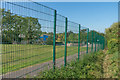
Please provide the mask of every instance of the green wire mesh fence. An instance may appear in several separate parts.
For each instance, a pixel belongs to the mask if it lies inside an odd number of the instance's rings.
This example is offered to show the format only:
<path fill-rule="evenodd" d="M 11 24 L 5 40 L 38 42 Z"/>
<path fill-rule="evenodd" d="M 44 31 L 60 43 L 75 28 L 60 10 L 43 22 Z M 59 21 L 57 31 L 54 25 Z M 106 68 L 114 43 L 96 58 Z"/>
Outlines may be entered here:
<path fill-rule="evenodd" d="M 1 25 L 1 32 L 0 36 L 2 40 L 1 41 L 0 46 L 2 43 L 2 52 L 0 52 L 2 56 L 2 65 L 1 63 L 2 69 L 2 74 L 3 78 L 18 78 L 25 77 L 28 75 L 32 76 L 35 75 L 41 71 L 46 70 L 44 69 L 49 69 L 53 68 L 55 71 L 55 67 L 66 66 L 72 60 L 74 60 L 79 59 L 82 54 L 90 53 L 93 52 L 98 51 L 105 48 L 105 41 L 104 37 L 97 33 L 97 32 L 84 27 L 77 23 L 70 21 L 65 17 L 57 13 L 57 11 L 53 9 L 36 2 L 34 2 L 30 0 L 21 0 L 21 2 L 15 2 L 12 0 L 8 2 L 3 0 L 2 0 L 0 9 L 1 11 L 1 21 L 0 19 Z"/>
<path fill-rule="evenodd" d="M 79 24 L 76 23 L 71 21 L 68 21 L 67 35 L 67 58 L 68 60 L 66 61 L 70 62 L 71 60 L 75 60 L 78 56 L 78 43 L 79 29 Z"/>

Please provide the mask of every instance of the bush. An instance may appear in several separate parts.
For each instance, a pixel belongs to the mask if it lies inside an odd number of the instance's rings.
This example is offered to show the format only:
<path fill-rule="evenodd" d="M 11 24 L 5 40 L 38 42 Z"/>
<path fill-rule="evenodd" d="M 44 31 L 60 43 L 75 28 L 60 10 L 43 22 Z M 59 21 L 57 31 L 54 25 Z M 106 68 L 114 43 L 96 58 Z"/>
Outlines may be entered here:
<path fill-rule="evenodd" d="M 115 53 L 113 52 L 117 51 L 118 47 L 118 40 L 116 39 L 112 39 L 108 41 L 108 49 L 109 53 Z"/>
<path fill-rule="evenodd" d="M 51 79 L 55 78 L 53 79 L 62 78 L 101 78 L 103 73 L 101 72 L 103 72 L 102 69 L 103 66 L 101 64 L 104 62 L 100 60 L 104 59 L 103 58 L 103 54 L 104 55 L 103 51 L 98 51 L 100 52 L 88 54 L 81 56 L 80 61 L 74 61 L 67 65 L 66 67 L 62 66 L 61 67 L 60 69 L 58 68 L 57 67 L 54 73 L 52 69 L 50 70 L 41 72 L 36 78 L 44 78 L 48 79 L 53 78 Z"/>

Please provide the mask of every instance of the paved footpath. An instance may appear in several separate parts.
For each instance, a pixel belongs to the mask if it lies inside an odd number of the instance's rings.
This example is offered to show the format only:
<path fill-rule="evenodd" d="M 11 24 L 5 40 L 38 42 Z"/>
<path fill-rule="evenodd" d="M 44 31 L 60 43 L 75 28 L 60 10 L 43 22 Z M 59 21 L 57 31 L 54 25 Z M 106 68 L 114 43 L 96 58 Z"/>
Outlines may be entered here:
<path fill-rule="evenodd" d="M 52 68 L 53 66 L 52 60 L 41 64 L 38 64 L 24 68 L 20 70 L 11 72 L 8 73 L 3 75 L 2 77 L 5 78 L 24 78 L 28 76 L 30 77 L 28 78 L 30 78 L 37 75 L 39 72 L 44 70 Z M 56 66 L 59 67 L 62 65 L 64 65 L 64 57 L 57 59 L 56 62 Z M 76 54 L 68 56 L 67 59 L 68 63 L 69 62 L 73 60 L 77 60 L 76 59 L 78 55 L 77 52 Z M 85 53 L 87 52 L 81 52 L 80 55 Z"/>

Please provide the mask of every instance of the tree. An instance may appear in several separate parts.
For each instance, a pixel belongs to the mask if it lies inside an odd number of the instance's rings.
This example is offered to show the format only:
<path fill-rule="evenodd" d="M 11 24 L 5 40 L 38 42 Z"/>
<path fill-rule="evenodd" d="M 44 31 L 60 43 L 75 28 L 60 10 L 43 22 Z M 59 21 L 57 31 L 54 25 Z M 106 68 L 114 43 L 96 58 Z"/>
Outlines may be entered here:
<path fill-rule="evenodd" d="M 71 33 L 68 38 L 68 39 L 70 42 L 74 42 L 78 41 L 78 34 L 74 33 Z"/>
<path fill-rule="evenodd" d="M 28 43 L 32 43 L 29 41 L 36 40 L 38 37 L 39 36 L 42 34 L 41 27 L 41 26 L 37 18 L 27 17 L 25 17 L 27 24 L 27 26 L 23 28 L 25 29 L 23 30 L 27 30 L 22 32 L 25 32 L 22 34 L 24 34 L 26 38 Z"/>
<path fill-rule="evenodd" d="M 5 11 L 3 8 L 2 11 L 2 39 L 3 43 L 7 42 L 8 43 L 13 43 L 15 41 L 18 43 L 22 42 L 20 41 L 24 39 L 25 41 L 26 39 L 29 44 L 31 42 L 29 41 L 36 40 L 36 38 L 38 38 L 42 32 L 41 30 L 41 26 L 37 18 L 29 17 L 24 17 L 16 15 L 14 15 L 9 11 L 11 10 Z"/>

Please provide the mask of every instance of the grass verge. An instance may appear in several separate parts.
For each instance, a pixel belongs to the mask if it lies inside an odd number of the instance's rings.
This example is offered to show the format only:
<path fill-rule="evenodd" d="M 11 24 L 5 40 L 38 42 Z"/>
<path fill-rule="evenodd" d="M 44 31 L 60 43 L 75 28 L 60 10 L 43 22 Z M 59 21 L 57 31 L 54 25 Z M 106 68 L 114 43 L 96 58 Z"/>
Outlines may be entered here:
<path fill-rule="evenodd" d="M 92 53 L 86 54 L 82 56 L 81 57 L 80 61 L 76 61 L 76 62 L 73 61 L 65 67 L 57 68 L 56 69 L 54 73 L 52 69 L 50 70 L 39 73 L 39 75 L 35 78 L 102 78 L 103 76 L 103 64 L 102 66 L 103 62 L 103 59 L 105 55 L 103 52 L 104 51 L 100 51 L 96 53 Z"/>
<path fill-rule="evenodd" d="M 81 56 L 80 60 L 75 62 L 76 61 L 73 61 L 65 67 L 62 66 L 61 68 L 56 68 L 55 72 L 53 72 L 52 68 L 51 70 L 47 70 L 43 72 L 40 72 L 38 76 L 34 77 L 37 78 L 45 78 L 47 79 L 52 78 L 56 79 L 54 78 L 118 78 L 118 63 L 117 65 L 118 60 L 117 57 L 118 53 L 116 52 L 113 54 L 109 54 L 105 51 L 98 51 L 100 52 L 86 54 L 82 56 Z"/>

